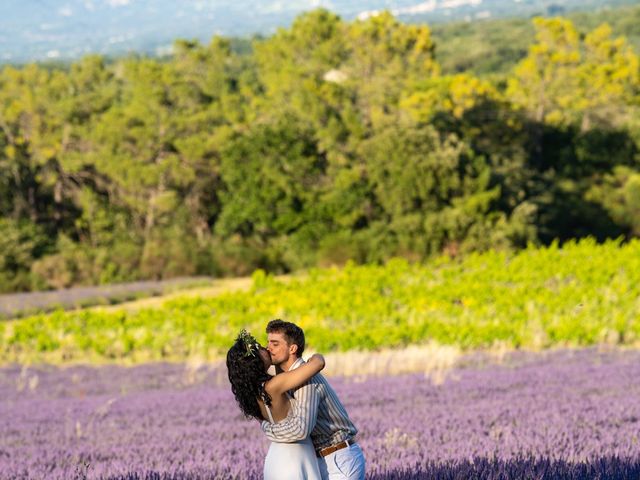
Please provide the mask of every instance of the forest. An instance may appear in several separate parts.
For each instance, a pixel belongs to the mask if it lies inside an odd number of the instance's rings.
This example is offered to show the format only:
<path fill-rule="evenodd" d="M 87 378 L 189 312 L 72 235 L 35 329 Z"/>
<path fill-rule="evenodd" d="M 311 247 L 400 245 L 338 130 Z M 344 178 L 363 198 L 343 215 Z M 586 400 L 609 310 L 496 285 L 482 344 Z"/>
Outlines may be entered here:
<path fill-rule="evenodd" d="M 416 263 L 443 254 L 454 258 L 478 251 L 507 251 L 583 238 L 628 240 L 640 234 L 640 65 L 634 44 L 624 36 L 633 33 L 633 25 L 623 20 L 639 16 L 640 8 L 622 10 L 609 24 L 558 17 L 528 20 L 528 45 L 508 41 L 509 28 L 495 38 L 495 50 L 470 60 L 462 57 L 480 44 L 451 45 L 441 30 L 439 43 L 429 25 L 403 24 L 388 13 L 351 23 L 322 8 L 299 16 L 290 27 L 238 49 L 234 39 L 214 37 L 209 44 L 177 39 L 170 58 L 88 56 L 70 65 L 3 66 L 0 77 L 0 292 L 15 292 L 193 275 L 244 276 L 259 268 L 273 274 L 351 262 L 379 264 L 397 256 Z M 511 62 L 479 62 L 499 57 L 499 49 L 513 48 Z"/>

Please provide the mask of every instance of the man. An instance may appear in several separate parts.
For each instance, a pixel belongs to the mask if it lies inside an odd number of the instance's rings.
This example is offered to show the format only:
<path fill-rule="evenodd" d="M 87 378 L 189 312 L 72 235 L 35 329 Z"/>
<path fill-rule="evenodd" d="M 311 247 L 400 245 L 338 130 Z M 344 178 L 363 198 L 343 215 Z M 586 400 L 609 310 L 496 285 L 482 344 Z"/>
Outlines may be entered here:
<path fill-rule="evenodd" d="M 323 480 L 365 480 L 365 460 L 361 449 L 355 441 L 357 430 L 333 389 L 321 374 L 317 374 L 306 384 L 296 390 L 293 395 L 295 400 L 291 402 L 292 410 L 285 420 L 277 423 L 262 422 L 262 429 L 270 440 L 283 443 L 301 441 L 310 435 L 318 458 L 318 462 Z M 276 373 L 292 370 L 304 363 L 302 356 L 305 346 L 304 331 L 294 323 L 274 320 L 267 325 L 268 347 L 272 362 L 276 369 Z"/>

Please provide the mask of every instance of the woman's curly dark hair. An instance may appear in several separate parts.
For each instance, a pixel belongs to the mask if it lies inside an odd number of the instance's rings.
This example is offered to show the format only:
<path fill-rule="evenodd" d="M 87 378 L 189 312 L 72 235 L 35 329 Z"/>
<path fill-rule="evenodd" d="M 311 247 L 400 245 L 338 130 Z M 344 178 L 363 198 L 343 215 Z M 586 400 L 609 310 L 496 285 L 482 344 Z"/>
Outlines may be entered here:
<path fill-rule="evenodd" d="M 271 396 L 265 391 L 264 384 L 267 380 L 272 378 L 265 370 L 265 365 L 257 350 L 249 354 L 246 345 L 240 334 L 234 344 L 228 351 L 226 362 L 231 389 L 244 415 L 248 417 L 253 417 L 259 420 L 264 420 L 257 399 L 260 398 L 267 405 L 271 406 Z"/>

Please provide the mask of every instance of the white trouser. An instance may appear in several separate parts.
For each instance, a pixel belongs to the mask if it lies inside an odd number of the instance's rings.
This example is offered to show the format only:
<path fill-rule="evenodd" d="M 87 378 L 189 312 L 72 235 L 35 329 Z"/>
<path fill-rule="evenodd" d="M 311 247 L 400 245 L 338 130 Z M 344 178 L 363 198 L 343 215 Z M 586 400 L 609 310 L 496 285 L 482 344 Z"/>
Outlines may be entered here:
<path fill-rule="evenodd" d="M 327 456 L 318 458 L 318 463 L 321 475 L 323 480 L 365 480 L 365 457 L 358 443 L 352 444 L 345 448 L 338 450 Z"/>

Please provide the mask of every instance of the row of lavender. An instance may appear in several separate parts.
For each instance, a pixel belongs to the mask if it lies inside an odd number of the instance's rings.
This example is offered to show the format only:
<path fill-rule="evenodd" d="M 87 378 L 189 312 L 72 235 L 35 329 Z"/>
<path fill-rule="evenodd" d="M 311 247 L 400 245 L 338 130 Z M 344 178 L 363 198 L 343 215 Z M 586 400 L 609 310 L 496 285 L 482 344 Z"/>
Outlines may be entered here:
<path fill-rule="evenodd" d="M 78 287 L 48 291 L 39 291 L 8 294 L 0 294 L 0 320 L 10 318 L 36 314 L 61 309 L 85 308 L 89 306 L 98 305 L 116 304 L 131 300 L 165 294 L 177 290 L 203 285 L 211 285 L 213 278 L 201 276 L 202 277 L 190 277 L 176 278 L 158 281 L 142 281 L 98 286 Z"/>
<path fill-rule="evenodd" d="M 453 370 L 442 385 L 434 385 L 422 375 L 368 378 L 335 378 L 331 380 L 360 430 L 359 441 L 367 458 L 370 479 L 459 478 L 522 478 L 541 479 L 564 478 L 640 478 L 640 352 L 601 352 L 585 350 L 511 355 L 502 366 L 486 365 Z M 268 445 L 255 421 L 244 420 L 232 399 L 223 368 L 188 369 L 181 365 L 156 364 L 136 367 L 10 368 L 0 369 L 0 479 L 38 478 L 57 479 L 82 478 L 145 479 L 193 479 L 260 478 L 263 459 Z"/>

